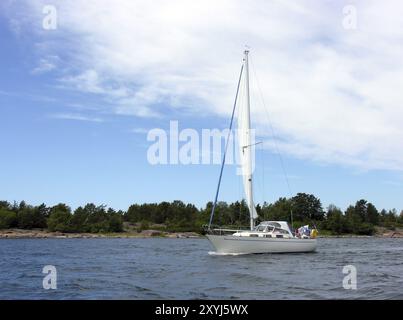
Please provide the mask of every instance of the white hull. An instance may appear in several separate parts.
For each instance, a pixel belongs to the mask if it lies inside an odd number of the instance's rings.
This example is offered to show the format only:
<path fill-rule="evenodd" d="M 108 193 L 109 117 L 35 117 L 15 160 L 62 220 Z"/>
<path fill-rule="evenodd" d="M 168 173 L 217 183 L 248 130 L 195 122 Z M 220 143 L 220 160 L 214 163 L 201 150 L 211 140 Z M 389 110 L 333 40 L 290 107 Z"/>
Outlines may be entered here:
<path fill-rule="evenodd" d="M 232 254 L 242 254 L 265 253 L 288 253 L 311 252 L 316 250 L 317 243 L 317 239 L 281 238 L 246 237 L 229 235 L 207 235 L 207 237 L 214 247 L 217 253 Z"/>

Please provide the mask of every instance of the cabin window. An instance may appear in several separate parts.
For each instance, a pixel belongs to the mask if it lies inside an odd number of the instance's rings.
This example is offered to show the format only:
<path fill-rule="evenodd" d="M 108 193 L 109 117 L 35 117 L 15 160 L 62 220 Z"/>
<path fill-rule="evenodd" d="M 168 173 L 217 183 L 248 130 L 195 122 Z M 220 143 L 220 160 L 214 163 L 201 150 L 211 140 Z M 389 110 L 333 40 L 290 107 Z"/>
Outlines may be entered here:
<path fill-rule="evenodd" d="M 271 238 L 273 236 L 269 235 L 265 235 L 266 238 Z"/>
<path fill-rule="evenodd" d="M 283 238 L 283 235 L 281 234 L 276 235 L 277 238 Z"/>
<path fill-rule="evenodd" d="M 258 234 L 251 234 L 248 236 L 253 237 L 258 237 Z"/>
<path fill-rule="evenodd" d="M 281 225 L 279 223 L 275 222 L 271 222 L 268 224 L 277 228 L 281 228 Z"/>

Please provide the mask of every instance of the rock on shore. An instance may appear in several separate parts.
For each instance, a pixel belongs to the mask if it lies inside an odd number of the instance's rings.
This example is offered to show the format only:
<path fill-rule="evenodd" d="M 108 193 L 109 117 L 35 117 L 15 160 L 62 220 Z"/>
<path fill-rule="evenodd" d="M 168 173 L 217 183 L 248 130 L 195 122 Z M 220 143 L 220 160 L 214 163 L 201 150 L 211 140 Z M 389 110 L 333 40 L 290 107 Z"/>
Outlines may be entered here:
<path fill-rule="evenodd" d="M 37 229 L 33 230 L 13 229 L 8 229 L 4 230 L 0 230 L 0 239 L 4 239 L 35 238 L 39 239 L 54 238 L 99 238 L 144 238 L 157 237 L 180 238 L 197 238 L 201 237 L 199 234 L 192 232 L 172 233 L 155 230 L 144 230 L 141 232 L 125 232 L 108 234 L 96 233 L 72 233 L 50 232 L 43 230 Z"/>
<path fill-rule="evenodd" d="M 384 234 L 383 232 L 382 237 L 387 238 L 403 238 L 403 232 L 399 231 L 390 231 L 385 233 Z"/>
<path fill-rule="evenodd" d="M 39 238 L 37 239 L 56 238 L 110 238 L 148 238 L 155 237 L 178 238 L 201 238 L 202 236 L 194 232 L 168 232 L 157 230 L 144 230 L 140 232 L 134 231 L 133 230 L 119 233 L 109 233 L 105 234 L 101 233 L 71 233 L 51 232 L 44 230 L 36 229 L 32 230 L 16 229 L 6 229 L 4 230 L 0 230 L 0 239 Z M 403 230 L 400 229 L 396 230 L 390 230 L 384 229 L 378 231 L 374 237 L 389 238 L 403 238 Z M 372 236 L 343 235 L 333 236 L 325 235 L 319 235 L 319 238 L 345 238 L 366 237 L 370 237 Z"/>

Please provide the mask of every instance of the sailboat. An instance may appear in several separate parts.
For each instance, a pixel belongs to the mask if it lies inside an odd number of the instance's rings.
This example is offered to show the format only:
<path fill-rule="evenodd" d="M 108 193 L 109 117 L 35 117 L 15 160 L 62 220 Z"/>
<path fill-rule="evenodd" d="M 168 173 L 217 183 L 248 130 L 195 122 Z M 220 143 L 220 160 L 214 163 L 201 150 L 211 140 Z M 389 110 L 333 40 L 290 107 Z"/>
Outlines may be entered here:
<path fill-rule="evenodd" d="M 229 135 L 232 129 L 236 106 L 238 106 L 238 143 L 241 172 L 245 196 L 250 218 L 250 230 L 239 230 L 211 228 L 219 192 L 229 139 L 227 141 L 222 162 L 216 194 L 211 213 L 206 236 L 216 250 L 215 252 L 221 254 L 243 254 L 266 253 L 286 253 L 309 252 L 315 251 L 317 246 L 316 231 L 312 233 L 294 234 L 291 229 L 287 221 L 264 221 L 255 227 L 255 223 L 258 217 L 253 198 L 252 142 L 251 135 L 250 103 L 249 82 L 249 64 L 248 60 L 249 50 L 245 50 L 237 87 L 236 95 L 231 118 Z M 239 96 L 242 91 L 242 100 Z"/>

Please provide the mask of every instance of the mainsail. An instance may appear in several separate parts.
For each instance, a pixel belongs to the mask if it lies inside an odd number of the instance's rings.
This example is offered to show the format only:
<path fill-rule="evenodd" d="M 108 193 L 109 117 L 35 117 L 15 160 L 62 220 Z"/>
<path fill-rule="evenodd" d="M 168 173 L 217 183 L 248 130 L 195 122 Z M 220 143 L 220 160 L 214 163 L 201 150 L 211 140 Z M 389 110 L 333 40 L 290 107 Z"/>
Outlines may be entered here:
<path fill-rule="evenodd" d="M 251 231 L 254 227 L 254 221 L 257 217 L 257 213 L 255 207 L 253 199 L 253 183 L 252 148 L 255 146 L 252 143 L 252 136 L 250 116 L 250 105 L 249 84 L 249 80 L 248 51 L 245 51 L 244 62 L 244 71 L 237 102 L 238 106 L 238 135 L 239 155 L 240 173 L 242 177 L 246 200 L 250 215 Z"/>
<path fill-rule="evenodd" d="M 254 148 L 256 144 L 254 140 L 254 131 L 251 127 L 250 109 L 248 51 L 244 51 L 244 58 L 239 77 L 225 148 L 223 155 L 215 198 L 211 211 L 210 219 L 207 232 L 207 237 L 218 253 L 231 254 L 268 253 L 303 252 L 310 252 L 316 250 L 316 234 L 312 235 L 305 234 L 298 238 L 293 234 L 286 221 L 263 221 L 255 229 L 254 225 L 257 218 L 257 214 L 253 199 Z M 239 150 L 237 157 L 239 167 L 236 173 L 242 176 L 245 196 L 250 216 L 250 226 L 251 230 L 233 230 L 226 228 L 211 228 L 220 188 L 229 142 L 235 117 L 237 119 L 238 128 L 237 131 L 237 143 Z"/>

